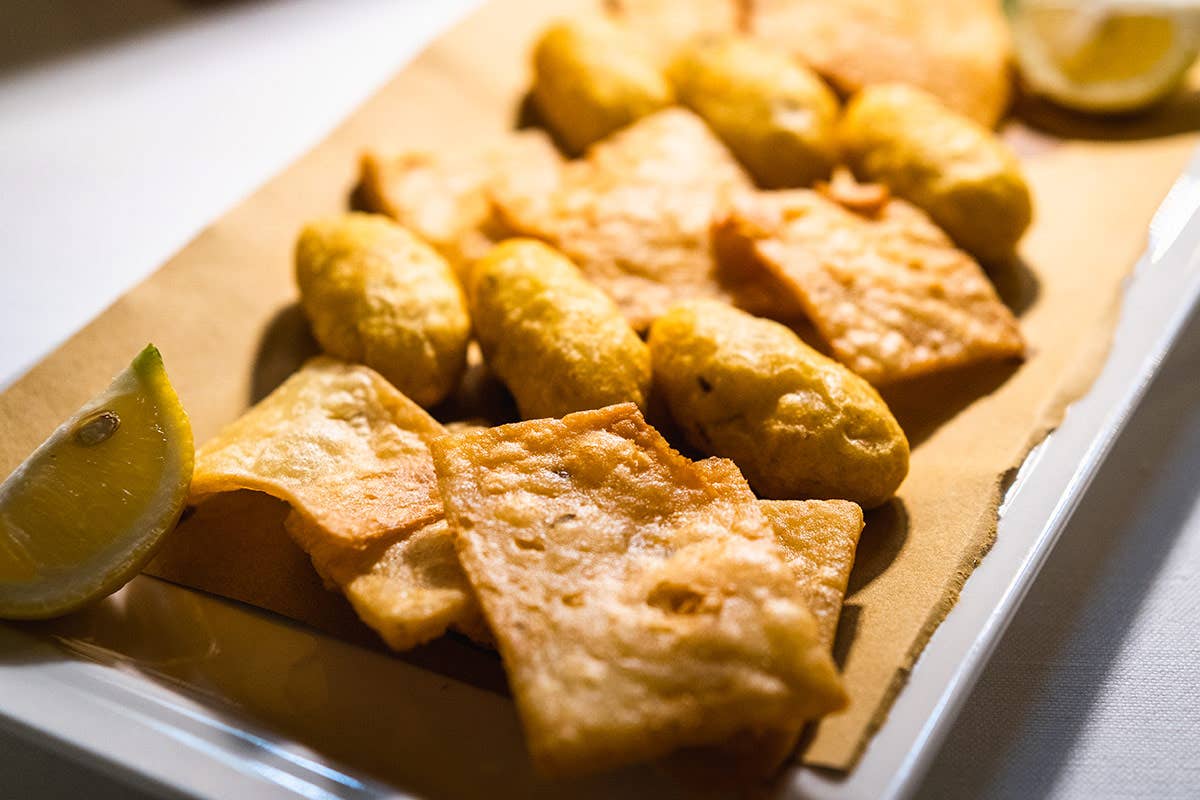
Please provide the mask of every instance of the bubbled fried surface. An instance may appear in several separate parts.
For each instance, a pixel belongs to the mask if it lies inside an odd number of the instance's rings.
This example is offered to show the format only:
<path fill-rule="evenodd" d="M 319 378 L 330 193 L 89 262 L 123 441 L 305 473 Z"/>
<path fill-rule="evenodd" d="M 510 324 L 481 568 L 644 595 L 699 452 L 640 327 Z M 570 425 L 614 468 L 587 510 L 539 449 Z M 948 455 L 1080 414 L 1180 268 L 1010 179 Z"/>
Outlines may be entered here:
<path fill-rule="evenodd" d="M 577 155 L 594 143 L 644 116 L 669 106 L 673 101 L 673 93 L 654 56 L 651 44 L 632 34 L 602 15 L 579 17 L 551 24 L 541 35 L 535 45 L 533 55 L 534 78 L 532 98 L 544 121 L 568 153 Z"/>
<path fill-rule="evenodd" d="M 322 357 L 311 361 L 268 396 L 197 450 L 190 503 L 218 493 L 250 489 L 285 500 L 293 510 L 285 525 L 322 576 L 344 592 L 362 619 L 398 650 L 438 636 L 451 624 L 475 631 L 479 626 L 479 610 L 453 553 L 453 542 L 446 525 L 427 442 L 445 433 L 443 427 L 371 369 Z"/>
<path fill-rule="evenodd" d="M 749 188 L 750 182 L 733 157 L 697 116 L 677 107 L 653 114 L 592 147 L 584 159 L 567 164 L 558 190 L 546 196 L 503 185 L 494 193 L 500 217 L 512 230 L 546 241 L 569 257 L 588 279 L 611 296 L 635 328 L 641 331 L 676 300 L 693 297 L 726 297 L 711 254 L 710 222 L 714 214 L 736 191 Z"/>
<path fill-rule="evenodd" d="M 1032 197 L 1015 154 L 992 131 L 955 112 L 925 91 L 901 84 L 886 84 L 866 88 L 850 101 L 838 129 L 844 157 L 859 178 L 884 183 L 895 193 L 925 211 L 958 245 L 986 263 L 1001 263 L 1012 257 L 1016 245 L 1033 218 Z"/>
<path fill-rule="evenodd" d="M 776 499 L 850 499 L 869 508 L 888 500 L 907 473 L 909 450 L 905 435 L 881 397 L 865 380 L 807 346 L 788 328 L 712 300 L 681 303 L 654 323 L 649 337 L 655 385 L 662 391 L 672 416 L 693 446 L 706 453 L 732 459 L 759 494 Z"/>
<path fill-rule="evenodd" d="M 860 535 L 864 526 L 862 509 L 856 503 L 840 500 L 781 501 L 764 499 L 759 504 L 770 522 L 803 589 L 817 622 L 821 640 L 829 649 L 833 646 Z"/>
<path fill-rule="evenodd" d="M 432 640 L 453 628 L 484 644 L 491 644 L 491 638 L 474 595 L 458 560 L 454 537 L 444 517 L 392 532 L 360 549 L 346 548 L 335 551 L 327 547 L 330 533 L 294 510 L 285 521 L 285 530 L 306 552 L 322 554 L 312 562 L 325 582 L 342 592 L 360 619 L 396 651 L 403 651 Z"/>
<path fill-rule="evenodd" d="M 612 300 L 602 291 L 588 282 L 567 258 L 539 240 L 513 239 L 496 246 L 474 269 L 469 295 L 475 330 L 489 367 L 505 382 L 514 397 L 523 418 L 558 417 L 569 413 L 631 401 L 644 409 L 651 381 L 649 349 L 631 328 Z"/>
<path fill-rule="evenodd" d="M 487 252 L 493 243 L 505 235 L 492 216 L 488 189 L 500 182 L 513 185 L 530 194 L 549 192 L 556 184 L 562 160 L 550 139 L 542 131 L 519 131 L 486 148 L 476 151 L 446 154 L 418 151 L 389 155 L 373 152 L 362 154 L 356 200 L 362 210 L 388 215 L 436 248 L 452 264 L 459 275 L 464 276 L 469 265 Z"/>
<path fill-rule="evenodd" d="M 1011 92 L 1009 68 L 1010 46 L 1008 31 L 998 0 L 767 0 L 747 0 L 746 25 L 748 32 L 785 47 L 828 79 L 844 96 L 878 83 L 901 82 L 919 86 L 941 98 L 949 107 L 991 128 L 1008 107 Z"/>
<path fill-rule="evenodd" d="M 832 649 L 843 600 L 854 561 L 858 540 L 864 526 L 863 510 L 855 503 L 843 500 L 758 500 L 759 506 L 766 516 L 794 571 L 817 621 L 822 641 Z M 755 499 L 751 489 L 735 462 L 726 458 L 712 457 L 696 462 L 696 466 L 715 489 L 729 497 Z"/>
<path fill-rule="evenodd" d="M 854 213 L 812 190 L 792 190 L 742 195 L 714 228 L 715 247 L 723 268 L 774 280 L 776 296 L 786 309 L 793 303 L 800 306 L 839 360 L 874 384 L 880 385 L 974 363 L 1023 355 L 1024 345 L 1015 317 L 1001 301 L 978 263 L 954 245 L 921 211 L 901 200 L 888 200 L 874 217 Z"/>
<path fill-rule="evenodd" d="M 856 504 L 846 501 L 761 501 L 757 503 L 770 522 L 816 621 L 822 644 L 831 649 L 836 632 L 843 598 L 859 534 L 863 526 L 862 511 Z M 802 727 L 794 726 L 789 728 L 746 729 L 715 746 L 689 749 L 668 760 L 668 768 L 690 781 L 718 787 L 735 787 L 747 781 L 761 781 L 775 774 L 795 751 Z M 713 457 L 697 462 L 696 466 L 717 491 L 733 498 L 754 499 L 752 491 L 735 463 L 727 459 Z"/>
<path fill-rule="evenodd" d="M 576 773 L 655 758 L 680 747 L 717 742 L 747 727 L 790 727 L 843 705 L 841 685 L 764 515 L 751 498 L 723 498 L 692 463 L 671 449 L 631 403 L 604 409 L 447 436 L 431 445 L 448 518 L 458 534 L 459 555 L 497 639 L 535 764 L 550 774 Z"/>
<path fill-rule="evenodd" d="M 301 305 L 323 350 L 334 357 L 371 366 L 420 405 L 431 406 L 444 399 L 457 384 L 465 368 L 470 325 L 465 297 L 449 265 L 436 251 L 394 221 L 380 215 L 351 213 L 306 224 L 296 245 L 295 262 Z"/>
<path fill-rule="evenodd" d="M 760 186 L 772 188 L 806 185 L 828 176 L 839 155 L 836 128 L 839 106 L 837 98 L 821 79 L 785 51 L 764 42 L 740 37 L 700 40 L 682 49 L 668 71 L 680 102 L 701 116 L 736 156 Z"/>

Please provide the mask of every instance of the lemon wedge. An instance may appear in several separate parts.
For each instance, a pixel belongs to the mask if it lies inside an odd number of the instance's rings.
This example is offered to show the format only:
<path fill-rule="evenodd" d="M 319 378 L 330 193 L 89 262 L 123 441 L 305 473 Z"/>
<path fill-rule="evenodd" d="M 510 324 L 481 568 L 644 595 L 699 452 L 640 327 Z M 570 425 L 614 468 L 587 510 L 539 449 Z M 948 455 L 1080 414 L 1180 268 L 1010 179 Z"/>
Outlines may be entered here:
<path fill-rule="evenodd" d="M 1007 4 L 1012 28 L 1016 59 L 1025 83 L 1030 89 L 1067 108 L 1096 113 L 1123 113 L 1150 106 L 1175 91 L 1200 50 L 1200 6 L 1193 2 L 1160 0 L 1010 0 Z"/>
<path fill-rule="evenodd" d="M 61 615 L 117 590 L 137 574 L 181 515 L 191 477 L 194 453 L 190 423 L 168 379 L 159 352 L 151 344 L 103 391 L 52 434 L 0 487 L 0 618 L 35 619 Z"/>

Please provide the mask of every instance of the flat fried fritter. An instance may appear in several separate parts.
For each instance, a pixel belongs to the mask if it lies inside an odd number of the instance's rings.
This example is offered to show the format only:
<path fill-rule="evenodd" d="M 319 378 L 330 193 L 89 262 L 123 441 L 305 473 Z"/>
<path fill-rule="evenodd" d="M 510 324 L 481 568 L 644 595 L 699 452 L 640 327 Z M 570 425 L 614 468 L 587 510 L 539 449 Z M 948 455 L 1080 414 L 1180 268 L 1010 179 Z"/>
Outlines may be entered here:
<path fill-rule="evenodd" d="M 714 245 L 724 270 L 774 280 L 781 308 L 789 312 L 798 304 L 830 346 L 835 357 L 870 382 L 879 385 L 981 361 L 1021 356 L 1025 349 L 1017 323 L 976 261 L 959 249 L 918 209 L 901 200 L 888 200 L 875 216 L 855 214 L 815 191 L 795 190 L 742 195 L 714 229 Z"/>
<path fill-rule="evenodd" d="M 577 155 L 594 143 L 642 117 L 672 105 L 673 91 L 647 42 L 605 17 L 587 15 L 553 24 L 543 32 L 534 47 L 533 57 L 534 79 L 531 96 L 543 120 L 569 154 Z"/>
<path fill-rule="evenodd" d="M 859 534 L 863 526 L 862 511 L 856 504 L 845 501 L 756 501 L 770 522 L 817 620 L 822 641 L 831 648 Z M 689 781 L 717 787 L 771 777 L 795 750 L 802 726 L 788 728 L 743 730 L 719 745 L 685 750 L 668 760 L 668 767 Z M 735 499 L 755 499 L 751 489 L 734 462 L 721 458 L 708 458 L 695 464 L 717 491 Z"/>
<path fill-rule="evenodd" d="M 822 642 L 832 650 L 859 538 L 864 526 L 862 509 L 854 502 L 840 500 L 778 501 L 762 499 L 760 506 L 770 522 L 802 587 L 817 621 Z"/>
<path fill-rule="evenodd" d="M 467 266 L 485 253 L 494 242 L 506 236 L 492 217 L 488 188 L 500 181 L 522 194 L 537 195 L 551 191 L 557 182 L 562 159 L 548 137 L 541 131 L 521 131 L 482 151 L 460 154 L 439 154 L 419 151 L 387 156 L 372 152 L 363 153 L 360 163 L 360 178 L 355 202 L 364 210 L 391 216 L 434 247 L 463 275 Z"/>
<path fill-rule="evenodd" d="M 828 647 L 832 647 L 859 537 L 864 527 L 863 511 L 856 503 L 843 500 L 758 500 L 804 591 L 818 624 L 822 639 Z M 733 497 L 756 499 L 748 483 L 735 463 L 727 458 L 712 457 L 696 462 L 696 466 L 716 489 Z"/>
<path fill-rule="evenodd" d="M 746 728 L 791 728 L 844 705 L 844 697 L 836 671 L 766 518 L 752 497 L 732 497 L 712 487 L 693 463 L 673 450 L 630 403 L 566 416 L 447 436 L 431 445 L 448 518 L 457 532 L 460 557 L 498 642 L 535 765 L 549 774 L 576 773 L 656 758 L 681 747 L 717 743 Z"/>
<path fill-rule="evenodd" d="M 997 0 L 748 0 L 748 32 L 785 47 L 819 72 L 846 96 L 876 83 L 895 82 L 914 84 L 940 97 L 946 105 L 986 126 L 994 127 L 1008 106 L 1011 93 L 1009 33 Z"/>
<path fill-rule="evenodd" d="M 557 192 L 534 193 L 511 184 L 499 186 L 495 194 L 499 214 L 508 227 L 522 234 L 544 240 L 566 254 L 588 279 L 612 296 L 635 329 L 644 329 L 676 300 L 697 297 L 727 298 L 728 293 L 719 282 L 711 253 L 710 220 L 735 191 L 750 188 L 750 182 L 733 157 L 697 116 L 677 107 L 653 114 L 593 146 L 584 159 L 566 164 Z"/>
<path fill-rule="evenodd" d="M 285 525 L 325 580 L 342 589 L 360 617 L 394 649 L 403 650 L 442 634 L 450 624 L 470 632 L 483 629 L 475 599 L 456 560 L 438 492 L 428 442 L 444 434 L 444 428 L 372 370 L 322 357 L 311 361 L 267 397 L 197 450 L 190 502 L 196 503 L 210 495 L 244 489 L 263 492 L 288 502 L 293 510 Z"/>

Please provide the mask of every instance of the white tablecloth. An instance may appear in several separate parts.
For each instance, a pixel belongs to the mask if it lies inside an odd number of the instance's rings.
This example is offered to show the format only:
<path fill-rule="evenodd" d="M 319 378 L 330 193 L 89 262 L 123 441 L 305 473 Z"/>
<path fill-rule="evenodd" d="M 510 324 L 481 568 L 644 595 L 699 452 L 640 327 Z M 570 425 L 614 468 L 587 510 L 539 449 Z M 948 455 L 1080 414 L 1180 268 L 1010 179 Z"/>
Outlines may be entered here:
<path fill-rule="evenodd" d="M 189 4 L 164 0 L 44 0 L 0 7 L 0 383 L 11 380 L 154 268 L 216 216 L 312 145 L 425 41 L 473 2 L 315 1 Z M 1095 483 L 1009 631 L 918 794 L 922 797 L 1200 798 L 1200 391 L 1200 323 L 1194 323 Z M 131 796 L 95 771 L 0 735 L 1 792 L 21 796 Z"/>

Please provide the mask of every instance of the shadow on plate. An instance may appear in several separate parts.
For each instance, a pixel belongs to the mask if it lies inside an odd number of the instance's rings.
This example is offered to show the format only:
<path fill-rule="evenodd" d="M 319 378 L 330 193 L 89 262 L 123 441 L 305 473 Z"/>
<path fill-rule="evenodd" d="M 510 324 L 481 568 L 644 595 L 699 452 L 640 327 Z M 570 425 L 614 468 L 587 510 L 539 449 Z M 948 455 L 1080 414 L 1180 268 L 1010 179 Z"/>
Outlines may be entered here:
<path fill-rule="evenodd" d="M 943 425 L 977 400 L 994 392 L 1008 380 L 1021 366 L 1021 361 L 1008 360 L 979 364 L 945 372 L 928 375 L 885 387 L 880 392 L 908 437 L 910 445 L 914 449 L 931 436 Z M 929 404 L 929 397 L 939 398 L 936 404 Z"/>
<path fill-rule="evenodd" d="M 1016 317 L 1020 317 L 1033 306 L 1040 294 L 1041 285 L 1036 272 L 1021 257 L 1015 257 L 1007 262 L 986 265 L 986 271 L 1000 298 Z"/>
<path fill-rule="evenodd" d="M 865 513 L 865 526 L 859 541 L 854 564 L 847 587 L 846 597 L 852 599 L 855 593 L 870 583 L 887 569 L 902 549 L 909 533 L 909 516 L 903 499 L 894 497 L 886 503 Z M 839 626 L 835 649 L 845 649 L 849 647 L 853 637 L 853 623 L 847 621 L 845 612 Z"/>
<path fill-rule="evenodd" d="M 279 309 L 268 323 L 262 335 L 252 368 L 250 405 L 258 403 L 282 383 L 308 359 L 319 354 L 320 349 L 312 335 L 308 322 L 299 304 L 294 302 Z"/>
<path fill-rule="evenodd" d="M 1080 113 L 1061 108 L 1043 99 L 1025 94 L 1019 96 L 1013 109 L 1013 115 L 1034 130 L 1061 139 L 1067 139 L 1122 142 L 1161 138 L 1200 130 L 1200 89 L 1185 89 L 1173 95 L 1154 107 L 1138 112 L 1113 116 L 1099 116 Z"/>

